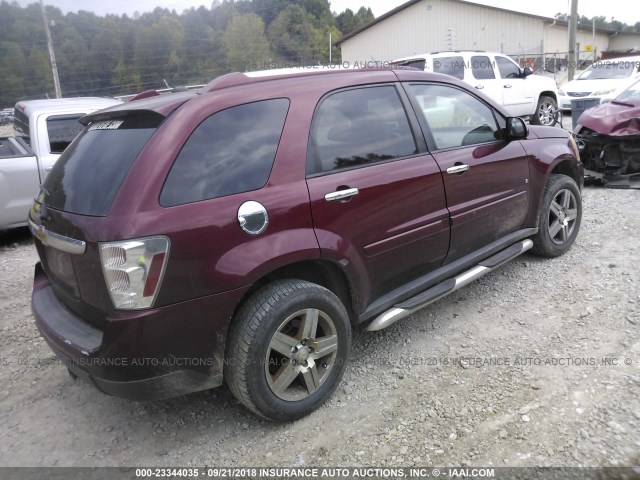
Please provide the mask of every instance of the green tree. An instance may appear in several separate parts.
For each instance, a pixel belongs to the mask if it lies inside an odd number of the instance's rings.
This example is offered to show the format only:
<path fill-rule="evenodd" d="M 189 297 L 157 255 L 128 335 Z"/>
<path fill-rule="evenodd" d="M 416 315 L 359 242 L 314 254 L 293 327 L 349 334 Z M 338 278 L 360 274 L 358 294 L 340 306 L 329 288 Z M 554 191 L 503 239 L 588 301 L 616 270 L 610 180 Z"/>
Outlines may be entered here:
<path fill-rule="evenodd" d="M 25 78 L 29 80 L 24 84 L 25 96 L 32 98 L 43 98 L 48 94 L 53 97 L 55 94 L 52 71 L 47 51 L 33 46 L 26 61 Z"/>
<path fill-rule="evenodd" d="M 373 21 L 375 18 L 370 8 L 361 7 L 355 14 L 351 9 L 347 9 L 336 18 L 336 24 L 340 31 L 345 35 Z"/>
<path fill-rule="evenodd" d="M 318 44 L 321 32 L 314 27 L 310 17 L 305 9 L 297 5 L 290 5 L 283 11 L 278 16 L 271 24 L 268 29 L 268 37 L 271 45 L 279 58 L 286 61 L 300 64 L 304 63 L 306 64 L 315 63 L 314 53 L 314 44 Z"/>
<path fill-rule="evenodd" d="M 227 63 L 230 69 L 236 71 L 243 71 L 261 69 L 270 58 L 269 44 L 264 32 L 264 24 L 261 18 L 255 14 L 251 13 L 233 17 L 229 23 L 223 37 L 226 53 Z"/>

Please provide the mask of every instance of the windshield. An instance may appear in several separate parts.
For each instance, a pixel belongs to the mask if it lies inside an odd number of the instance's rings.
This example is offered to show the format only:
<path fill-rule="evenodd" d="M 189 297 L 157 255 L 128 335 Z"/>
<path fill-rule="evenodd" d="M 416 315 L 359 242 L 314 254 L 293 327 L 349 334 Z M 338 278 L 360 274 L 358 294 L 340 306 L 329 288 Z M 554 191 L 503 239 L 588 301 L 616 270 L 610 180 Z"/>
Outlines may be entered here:
<path fill-rule="evenodd" d="M 625 61 L 621 61 L 619 62 L 610 62 L 612 63 L 597 62 L 588 67 L 577 79 L 578 80 L 618 79 L 630 77 L 633 73 L 637 62 Z"/>
<path fill-rule="evenodd" d="M 640 79 L 626 89 L 619 95 L 615 99 L 615 101 L 640 101 Z"/>

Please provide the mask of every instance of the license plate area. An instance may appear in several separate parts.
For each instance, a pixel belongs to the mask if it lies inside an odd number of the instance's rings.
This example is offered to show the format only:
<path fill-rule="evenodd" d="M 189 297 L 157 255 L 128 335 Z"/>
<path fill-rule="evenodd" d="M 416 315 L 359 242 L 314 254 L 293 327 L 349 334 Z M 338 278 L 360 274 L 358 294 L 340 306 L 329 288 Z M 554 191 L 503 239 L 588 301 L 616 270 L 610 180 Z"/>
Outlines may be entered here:
<path fill-rule="evenodd" d="M 53 282 L 63 290 L 79 299 L 79 291 L 76 277 L 71 257 L 71 255 L 51 247 L 45 246 L 43 248 L 45 259 L 43 263 L 43 267 L 49 278 Z"/>

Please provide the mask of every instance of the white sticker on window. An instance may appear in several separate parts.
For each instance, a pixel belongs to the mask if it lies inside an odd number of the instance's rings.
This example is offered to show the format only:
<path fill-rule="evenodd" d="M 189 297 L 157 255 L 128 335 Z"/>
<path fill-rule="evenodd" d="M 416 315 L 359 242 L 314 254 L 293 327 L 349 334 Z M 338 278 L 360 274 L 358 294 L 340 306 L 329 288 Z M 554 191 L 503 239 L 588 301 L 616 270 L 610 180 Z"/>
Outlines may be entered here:
<path fill-rule="evenodd" d="M 89 130 L 113 130 L 118 129 L 121 124 L 122 126 L 123 120 L 116 120 L 112 121 L 105 121 L 94 123 L 90 125 Z"/>

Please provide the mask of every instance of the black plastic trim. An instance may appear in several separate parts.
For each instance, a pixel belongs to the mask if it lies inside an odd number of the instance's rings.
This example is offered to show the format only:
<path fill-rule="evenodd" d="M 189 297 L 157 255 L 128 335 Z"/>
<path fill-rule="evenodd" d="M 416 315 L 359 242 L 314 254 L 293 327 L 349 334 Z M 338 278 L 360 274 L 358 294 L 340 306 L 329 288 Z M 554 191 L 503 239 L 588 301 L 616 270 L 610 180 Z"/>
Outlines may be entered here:
<path fill-rule="evenodd" d="M 87 323 L 62 306 L 62 304 L 56 297 L 53 288 L 49 285 L 33 293 L 32 302 L 32 306 L 34 313 L 41 321 L 48 332 L 55 332 L 55 335 L 69 342 L 79 350 L 88 354 L 98 349 L 102 343 L 103 336 L 103 332 Z"/>
<path fill-rule="evenodd" d="M 396 305 L 396 308 L 411 310 L 422 305 L 444 296 L 453 291 L 456 284 L 456 278 L 452 278 L 447 280 L 404 302 Z"/>
<path fill-rule="evenodd" d="M 521 254 L 523 249 L 522 244 L 518 243 L 519 244 L 515 244 L 499 253 L 479 263 L 480 266 L 482 266 L 493 269 L 505 263 Z"/>
<path fill-rule="evenodd" d="M 399 303 L 407 300 L 443 281 L 463 271 L 469 267 L 475 265 L 517 242 L 537 234 L 538 228 L 527 228 L 516 231 L 437 269 L 393 290 L 373 301 L 358 318 L 358 323 L 366 321 Z"/>

